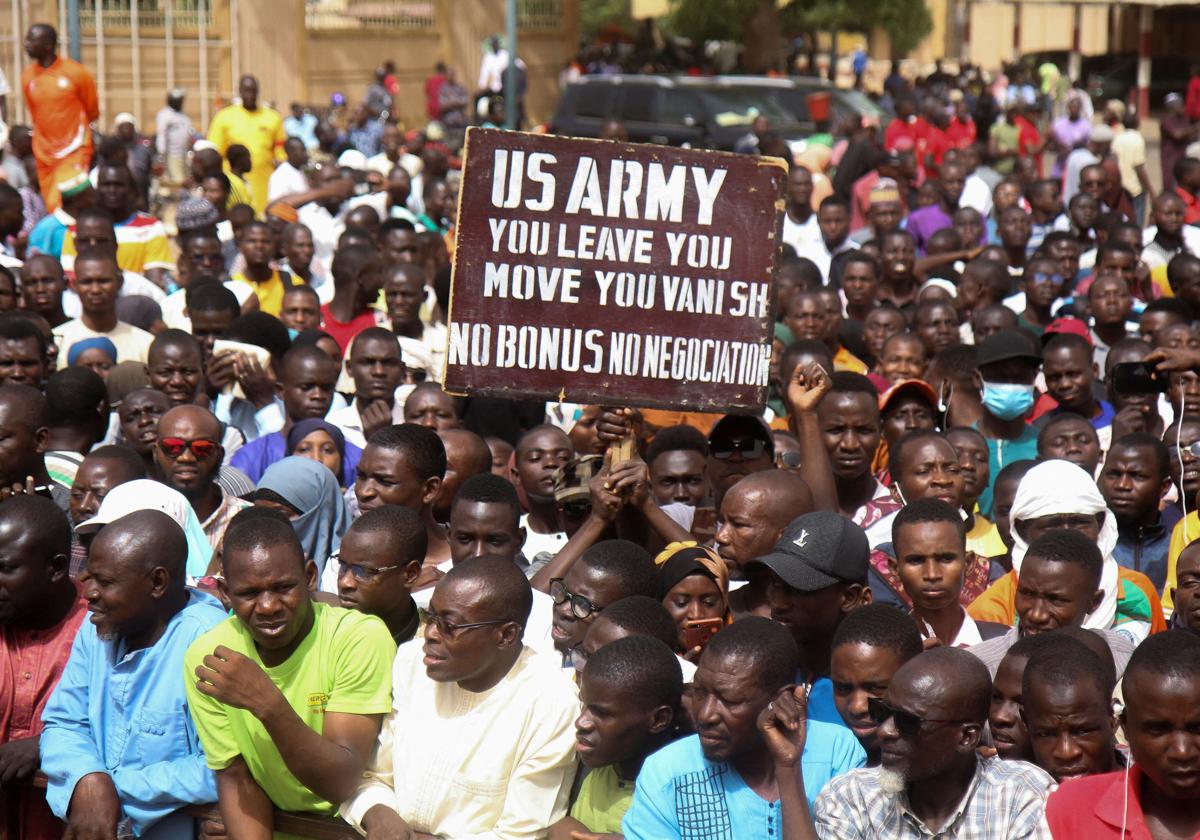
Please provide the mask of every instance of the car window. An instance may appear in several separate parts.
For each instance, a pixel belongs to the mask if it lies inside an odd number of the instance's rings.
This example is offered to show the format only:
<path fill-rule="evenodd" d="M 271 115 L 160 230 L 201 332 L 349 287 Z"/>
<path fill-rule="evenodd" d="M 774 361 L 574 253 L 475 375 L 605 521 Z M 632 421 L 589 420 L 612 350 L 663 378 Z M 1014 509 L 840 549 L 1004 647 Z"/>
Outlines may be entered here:
<path fill-rule="evenodd" d="M 675 89 L 664 95 L 660 108 L 659 119 L 663 123 L 673 125 L 687 125 L 686 118 L 691 117 L 698 124 L 704 121 L 704 108 L 699 98 L 694 92 Z"/>
<path fill-rule="evenodd" d="M 774 125 L 788 125 L 796 120 L 777 104 L 769 99 L 759 91 L 747 87 L 731 88 L 715 88 L 704 90 L 701 95 L 715 122 L 722 127 L 749 125 L 760 115 L 768 117 Z"/>
<path fill-rule="evenodd" d="M 655 104 L 659 89 L 654 85 L 631 84 L 622 86 L 620 98 L 617 111 L 620 119 L 626 122 L 655 122 Z"/>
<path fill-rule="evenodd" d="M 586 84 L 575 87 L 575 113 L 577 117 L 585 118 L 602 119 L 606 118 L 615 89 L 613 85 L 601 84 Z"/>
<path fill-rule="evenodd" d="M 807 122 L 810 117 L 806 96 L 812 90 L 801 88 L 781 88 L 776 91 L 773 91 L 769 94 L 776 103 L 788 112 L 792 119 L 798 122 Z"/>

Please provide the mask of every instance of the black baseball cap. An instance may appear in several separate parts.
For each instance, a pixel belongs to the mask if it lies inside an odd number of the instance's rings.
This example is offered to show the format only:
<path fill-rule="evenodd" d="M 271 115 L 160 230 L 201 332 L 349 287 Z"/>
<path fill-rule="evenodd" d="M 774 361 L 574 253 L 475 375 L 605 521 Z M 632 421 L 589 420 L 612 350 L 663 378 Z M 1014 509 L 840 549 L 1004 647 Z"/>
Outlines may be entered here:
<path fill-rule="evenodd" d="M 1040 350 L 1035 341 L 1029 334 L 1019 330 L 1002 330 L 984 340 L 977 352 L 977 367 L 1015 359 L 1031 362 L 1036 365 L 1042 362 Z"/>
<path fill-rule="evenodd" d="M 802 592 L 814 592 L 839 583 L 864 583 L 867 579 L 870 549 L 864 530 L 843 515 L 827 511 L 818 511 L 799 516 L 788 524 L 771 553 L 754 559 L 750 565 L 759 564 L 770 569 L 788 586 Z"/>
<path fill-rule="evenodd" d="M 715 423 L 708 436 L 708 442 L 711 449 L 716 441 L 723 441 L 735 436 L 744 436 L 763 441 L 767 454 L 774 458 L 774 442 L 770 429 L 762 418 L 754 415 L 727 414 Z"/>

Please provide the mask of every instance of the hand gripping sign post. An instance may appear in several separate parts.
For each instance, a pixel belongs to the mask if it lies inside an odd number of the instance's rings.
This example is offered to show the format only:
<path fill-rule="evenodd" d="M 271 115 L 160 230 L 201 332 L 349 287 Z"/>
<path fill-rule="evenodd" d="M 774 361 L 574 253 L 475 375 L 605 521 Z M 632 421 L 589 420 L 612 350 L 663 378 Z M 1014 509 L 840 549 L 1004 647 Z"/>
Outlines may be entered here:
<path fill-rule="evenodd" d="M 773 330 L 773 276 L 782 220 L 786 163 L 780 159 L 472 128 L 468 130 L 459 202 L 444 386 L 450 392 L 705 411 L 760 411 L 765 403 Z"/>

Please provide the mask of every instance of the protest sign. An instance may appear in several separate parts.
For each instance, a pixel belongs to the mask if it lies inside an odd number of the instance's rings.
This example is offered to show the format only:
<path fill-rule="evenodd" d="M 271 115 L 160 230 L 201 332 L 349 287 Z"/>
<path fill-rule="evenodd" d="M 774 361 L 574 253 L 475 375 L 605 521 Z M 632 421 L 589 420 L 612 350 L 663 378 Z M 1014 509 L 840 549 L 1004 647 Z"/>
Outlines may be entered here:
<path fill-rule="evenodd" d="M 766 397 L 772 336 L 773 272 L 782 220 L 786 164 L 780 159 L 470 128 L 464 156 L 451 293 L 445 387 L 452 392 L 707 411 L 760 410 Z"/>

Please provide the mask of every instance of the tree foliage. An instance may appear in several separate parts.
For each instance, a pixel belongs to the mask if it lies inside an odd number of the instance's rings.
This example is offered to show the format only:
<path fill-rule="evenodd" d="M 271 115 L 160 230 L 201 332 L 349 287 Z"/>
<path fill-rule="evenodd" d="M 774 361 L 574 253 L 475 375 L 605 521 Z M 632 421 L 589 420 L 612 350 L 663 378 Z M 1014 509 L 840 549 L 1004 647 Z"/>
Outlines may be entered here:
<path fill-rule="evenodd" d="M 903 56 L 912 50 L 933 28 L 932 18 L 923 0 L 792 0 L 779 8 L 778 21 L 781 34 L 786 31 L 811 31 L 835 29 L 866 32 L 877 25 L 889 35 L 894 56 Z M 744 41 L 747 23 L 757 12 L 761 16 L 764 4 L 775 5 L 774 0 L 679 0 L 671 19 L 673 27 L 680 34 L 695 40 L 723 40 Z"/>
<path fill-rule="evenodd" d="M 582 34 L 586 37 L 590 37 L 603 30 L 610 28 L 614 25 L 623 31 L 632 34 L 635 28 L 631 13 L 631 0 L 582 0 L 580 9 Z"/>

